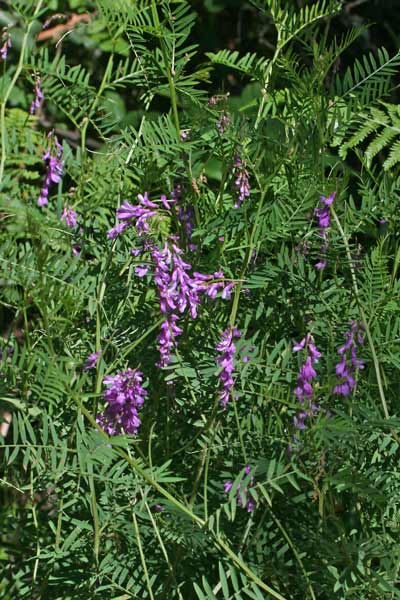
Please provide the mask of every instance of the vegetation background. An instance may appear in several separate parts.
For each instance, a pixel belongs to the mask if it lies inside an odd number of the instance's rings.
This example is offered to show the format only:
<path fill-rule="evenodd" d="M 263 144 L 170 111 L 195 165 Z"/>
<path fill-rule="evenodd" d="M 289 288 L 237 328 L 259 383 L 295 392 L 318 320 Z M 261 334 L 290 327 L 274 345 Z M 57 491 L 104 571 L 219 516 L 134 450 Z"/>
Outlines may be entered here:
<path fill-rule="evenodd" d="M 399 134 L 400 10 L 396 3 L 377 0 L 332 1 L 238 0 L 151 1 L 105 0 L 35 1 L 0 1 L 1 44 L 12 38 L 6 60 L 0 60 L 0 319 L 1 337 L 0 598 L 4 600 L 141 599 L 337 599 L 399 599 L 400 548 L 399 391 L 400 343 Z M 226 298 L 204 297 L 196 320 L 186 311 L 180 321 L 183 330 L 167 366 L 157 368 L 161 314 L 150 249 L 138 258 L 130 251 L 141 246 L 143 236 L 134 226 L 113 240 L 107 234 L 116 223 L 116 209 L 148 191 L 153 202 L 175 190 L 179 202 L 165 211 L 161 203 L 149 225 L 152 245 L 179 244 L 191 269 L 235 285 Z M 96 419 L 105 408 L 104 378 L 130 369 L 141 370 L 147 395 L 139 416 L 142 422 L 137 435 L 106 436 Z M 354 322 L 366 338 L 357 347 L 364 364 L 355 370 L 356 385 L 350 394 L 336 394 L 338 351 Z M 292 346 L 310 334 L 322 355 L 315 365 L 315 406 L 304 416 L 294 393 L 311 341 L 297 353 Z M 222 331 L 242 333 L 235 341 L 235 385 L 225 410 L 220 406 L 221 366 L 215 363 Z M 62 145 L 63 177 L 51 182 L 48 207 L 36 206 L 46 173 L 45 151 L 56 152 L 55 138 Z M 322 251 L 315 210 L 334 191 L 326 249 Z M 237 209 L 238 177 L 248 178 L 250 193 Z M 29 112 L 39 78 L 44 98 L 37 110 Z M 68 225 L 64 208 L 76 211 L 77 225 Z M 143 262 L 151 268 L 143 278 L 136 275 Z M 314 268 L 322 253 L 328 264 L 322 270 Z M 99 355 L 90 369 L 86 359 L 95 352 Z"/>

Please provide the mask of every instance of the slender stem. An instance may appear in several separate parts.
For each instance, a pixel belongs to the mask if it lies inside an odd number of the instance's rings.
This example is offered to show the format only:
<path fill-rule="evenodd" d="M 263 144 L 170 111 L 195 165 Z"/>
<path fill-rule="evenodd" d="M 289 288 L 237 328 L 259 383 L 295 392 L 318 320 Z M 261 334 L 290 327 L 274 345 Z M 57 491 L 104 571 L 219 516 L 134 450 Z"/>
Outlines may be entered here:
<path fill-rule="evenodd" d="M 274 514 L 271 509 L 270 511 L 273 519 L 280 530 L 282 534 L 291 548 L 294 555 L 296 559 L 305 578 L 312 600 L 317 600 L 310 580 L 306 571 L 302 560 L 298 552 L 289 535 L 284 527 L 280 521 Z"/>
<path fill-rule="evenodd" d="M 90 491 L 92 512 L 93 517 L 94 533 L 94 553 L 96 564 L 98 563 L 100 544 L 100 526 L 96 495 L 95 484 L 94 486 L 93 470 L 92 463 L 88 460 L 87 466 L 89 475 L 88 479 Z"/>
<path fill-rule="evenodd" d="M 361 301 L 354 267 L 349 245 L 348 240 L 335 211 L 332 205 L 331 208 L 331 212 L 333 216 L 344 244 L 349 265 L 353 286 L 354 293 L 362 321 L 365 329 L 371 352 L 381 401 L 382 403 L 384 414 L 386 419 L 390 418 L 382 382 L 379 362 L 371 333 Z"/>
<path fill-rule="evenodd" d="M 0 109 L 0 125 L 1 147 L 0 172 L 0 184 L 3 182 L 4 170 L 7 154 L 6 145 L 6 139 L 7 135 L 5 123 L 5 116 L 6 106 L 11 93 L 22 71 L 24 63 L 27 45 L 32 25 L 42 6 L 44 0 L 39 0 L 31 20 L 28 24 L 26 31 L 22 39 L 21 49 L 17 67 L 13 77 L 5 93 Z"/>
<path fill-rule="evenodd" d="M 152 10 L 153 16 L 156 26 L 159 31 L 160 37 L 160 47 L 162 55 L 169 86 L 171 103 L 177 137 L 178 142 L 180 142 L 180 125 L 178 112 L 176 91 L 175 89 L 174 82 L 168 60 L 164 42 L 161 33 L 161 26 L 158 14 L 157 6 L 155 0 L 152 0 Z"/>
<path fill-rule="evenodd" d="M 142 545 L 141 540 L 140 534 L 137 521 L 136 515 L 133 511 L 132 516 L 136 537 L 140 556 L 145 576 L 147 587 L 149 594 L 150 600 L 154 600 L 154 597 L 150 580 L 147 567 Z"/>
<path fill-rule="evenodd" d="M 236 400 L 234 396 L 232 398 L 235 416 L 236 423 L 238 431 L 242 453 L 245 464 L 247 464 L 247 455 L 244 443 L 242 431 L 240 423 Z"/>
<path fill-rule="evenodd" d="M 90 108 L 89 115 L 84 118 L 82 127 L 81 128 L 81 153 L 83 158 L 86 151 L 86 135 L 88 126 L 90 122 L 90 117 L 94 112 L 100 99 L 103 92 L 107 84 L 108 79 L 112 71 L 113 61 L 113 54 L 110 54 L 108 62 L 100 85 L 98 91 Z M 81 170 L 84 171 L 84 169 Z"/>
<path fill-rule="evenodd" d="M 233 327 L 235 323 L 239 304 L 240 295 L 246 271 L 248 265 L 250 261 L 253 250 L 253 246 L 255 234 L 257 230 L 259 223 L 259 218 L 260 214 L 268 188 L 266 188 L 261 194 L 254 223 L 250 234 L 249 243 L 243 261 L 242 268 L 240 274 L 238 283 L 235 288 L 235 292 L 232 307 L 230 318 L 230 325 Z"/>
<path fill-rule="evenodd" d="M 172 565 L 169 558 L 168 554 L 156 523 L 151 511 L 146 501 L 145 504 L 148 514 L 161 548 L 163 554 L 169 570 L 171 578 L 172 578 L 177 588 L 177 592 L 178 594 L 179 600 L 184 600 L 178 586 Z"/>

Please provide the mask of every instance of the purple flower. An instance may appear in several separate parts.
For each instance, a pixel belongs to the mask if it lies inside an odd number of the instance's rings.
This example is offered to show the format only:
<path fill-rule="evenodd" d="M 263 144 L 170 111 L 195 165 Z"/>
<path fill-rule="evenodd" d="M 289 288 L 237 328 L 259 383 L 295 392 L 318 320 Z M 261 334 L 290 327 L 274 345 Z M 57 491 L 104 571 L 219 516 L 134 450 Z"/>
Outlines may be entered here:
<path fill-rule="evenodd" d="M 138 277 L 142 278 L 143 277 L 148 273 L 149 267 L 146 265 L 140 265 L 136 267 L 135 268 L 135 273 Z"/>
<path fill-rule="evenodd" d="M 43 160 L 47 163 L 47 168 L 45 180 L 38 199 L 38 206 L 42 207 L 48 204 L 48 196 L 51 183 L 57 183 L 61 181 L 62 172 L 64 163 L 62 159 L 63 149 L 56 136 L 51 132 L 48 137 L 49 139 L 49 148 L 43 156 Z"/>
<path fill-rule="evenodd" d="M 8 53 L 9 48 L 12 46 L 10 33 L 9 32 L 7 28 L 4 28 L 1 37 L 2 45 L 0 48 L 0 56 L 2 60 L 6 60 Z"/>
<path fill-rule="evenodd" d="M 344 344 L 338 348 L 337 353 L 342 356 L 341 360 L 337 363 L 335 368 L 336 374 L 341 380 L 333 389 L 333 393 L 336 395 L 349 396 L 354 388 L 356 383 L 354 377 L 356 369 L 364 369 L 364 361 L 358 358 L 357 353 L 357 344 L 361 346 L 364 342 L 364 338 L 362 330 L 356 321 L 353 321 L 349 330 L 344 335 L 346 340 Z"/>
<path fill-rule="evenodd" d="M 183 332 L 177 323 L 180 316 L 188 312 L 193 319 L 197 317 L 198 307 L 202 299 L 202 294 L 214 299 L 219 292 L 224 300 L 229 298 L 235 283 L 225 281 L 224 273 L 220 271 L 207 275 L 192 271 L 192 265 L 184 259 L 184 252 L 178 245 L 176 236 L 172 236 L 159 248 L 148 234 L 150 233 L 148 221 L 152 216 L 159 215 L 159 206 L 149 200 L 148 192 L 138 195 L 139 204 L 132 205 L 126 201 L 117 209 L 117 218 L 119 222 L 116 226 L 109 230 L 107 235 L 109 239 L 115 239 L 123 230 L 132 225 L 136 228 L 138 235 L 142 237 L 142 249 L 131 249 L 132 256 L 142 255 L 144 261 L 144 253 L 148 253 L 151 260 L 154 265 L 153 280 L 156 286 L 160 304 L 160 310 L 165 316 L 157 341 L 160 353 L 160 360 L 157 366 L 161 368 L 169 364 L 172 351 L 176 344 L 176 338 Z M 179 214 L 181 220 L 185 225 L 188 242 L 191 238 L 193 210 L 190 206 L 186 211 L 181 206 Z M 171 200 L 167 200 L 165 196 L 161 196 L 161 201 L 165 207 L 170 208 L 170 203 L 180 202 L 181 196 L 181 191 L 178 186 L 171 194 Z M 134 269 L 139 278 L 145 276 L 149 271 L 148 266 L 141 264 Z M 195 249 L 193 245 L 189 244 L 189 249 Z"/>
<path fill-rule="evenodd" d="M 30 109 L 30 114 L 34 114 L 35 112 L 41 108 L 42 103 L 44 99 L 44 96 L 41 89 L 41 80 L 39 76 L 36 77 L 35 92 L 35 97 L 31 104 Z"/>
<path fill-rule="evenodd" d="M 197 246 L 192 243 L 192 235 L 194 227 L 194 210 L 192 206 L 179 206 L 178 212 L 178 216 L 179 220 L 183 225 L 186 236 L 187 241 L 189 250 L 194 251 L 197 249 Z"/>
<path fill-rule="evenodd" d="M 220 382 L 222 388 L 219 395 L 221 407 L 225 408 L 229 402 L 233 386 L 235 382 L 232 375 L 234 371 L 234 357 L 236 349 L 233 339 L 242 336 L 237 329 L 229 327 L 221 334 L 220 342 L 216 346 L 217 351 L 221 353 L 221 356 L 217 357 L 216 360 L 217 364 L 220 365 L 221 369 L 219 376 Z"/>
<path fill-rule="evenodd" d="M 250 465 L 246 465 L 244 469 L 244 473 L 241 482 L 237 485 L 236 492 L 236 500 L 238 505 L 241 506 L 247 510 L 247 512 L 253 512 L 254 508 L 254 502 L 251 497 L 249 493 L 249 489 L 254 486 L 254 477 L 251 477 L 247 488 L 241 489 L 241 487 L 246 476 L 250 474 L 251 469 Z M 224 493 L 228 495 L 231 491 L 233 486 L 233 480 L 227 480 L 224 484 Z M 242 498 L 244 495 L 245 502 L 243 506 Z"/>
<path fill-rule="evenodd" d="M 306 355 L 304 364 L 300 367 L 296 387 L 294 392 L 297 399 L 302 406 L 306 405 L 307 409 L 303 408 L 297 412 L 293 419 L 293 424 L 297 429 L 302 430 L 306 428 L 305 422 L 309 414 L 315 414 L 316 405 L 312 404 L 312 399 L 314 393 L 312 383 L 317 375 L 313 365 L 317 364 L 321 354 L 318 350 L 312 336 L 309 332 L 301 341 L 293 346 L 293 351 L 297 352 L 302 350 L 306 350 Z"/>
<path fill-rule="evenodd" d="M 84 370 L 89 370 L 95 367 L 102 353 L 101 349 L 100 351 L 90 354 L 86 360 L 84 366 Z"/>
<path fill-rule="evenodd" d="M 228 114 L 224 112 L 220 117 L 217 122 L 216 127 L 219 134 L 219 135 L 223 135 L 223 134 L 228 127 L 230 123 L 230 118 Z"/>
<path fill-rule="evenodd" d="M 138 414 L 138 410 L 143 404 L 147 395 L 146 391 L 142 386 L 142 374 L 139 370 L 129 368 L 127 371 L 119 373 L 114 376 L 105 376 L 103 382 L 107 389 L 104 391 L 104 398 L 107 404 L 104 412 L 97 417 L 97 421 L 108 435 L 113 435 L 121 433 L 136 434 L 141 423 Z"/>
<path fill-rule="evenodd" d="M 233 207 L 237 208 L 241 205 L 244 200 L 250 196 L 250 190 L 249 175 L 243 164 L 242 159 L 237 155 L 234 160 L 234 171 L 236 179 L 235 184 L 238 194 L 237 198 Z"/>
<path fill-rule="evenodd" d="M 171 352 L 175 345 L 175 338 L 182 334 L 183 330 L 176 324 L 178 320 L 178 315 L 172 314 L 162 323 L 159 335 L 157 339 L 160 356 L 160 360 L 157 365 L 160 369 L 166 366 L 170 363 L 171 357 Z"/>
<path fill-rule="evenodd" d="M 232 480 L 227 480 L 224 484 L 224 492 L 225 494 L 229 494 L 229 493 L 232 488 L 233 484 Z"/>
<path fill-rule="evenodd" d="M 116 239 L 116 238 L 128 225 L 127 223 L 123 222 L 118 224 L 107 232 L 107 238 L 112 240 Z"/>
<path fill-rule="evenodd" d="M 160 197 L 160 199 L 163 205 L 167 210 L 171 210 L 171 204 L 175 203 L 177 201 L 176 198 L 172 197 L 171 199 L 167 199 L 167 196 L 164 194 L 163 193 Z"/>
<path fill-rule="evenodd" d="M 324 255 L 326 255 L 328 247 L 327 242 L 327 230 L 330 226 L 330 207 L 334 200 L 337 192 L 333 192 L 329 197 L 320 196 L 320 203 L 323 206 L 315 208 L 314 215 L 318 218 L 318 222 L 319 232 L 323 240 L 321 247 L 321 254 L 323 255 L 320 261 L 316 263 L 315 267 L 319 270 L 323 270 L 327 264 L 327 260 Z"/>
<path fill-rule="evenodd" d="M 67 205 L 65 205 L 64 208 L 63 212 L 61 216 L 61 220 L 65 220 L 67 227 L 74 228 L 77 226 L 77 213 L 71 208 Z"/>

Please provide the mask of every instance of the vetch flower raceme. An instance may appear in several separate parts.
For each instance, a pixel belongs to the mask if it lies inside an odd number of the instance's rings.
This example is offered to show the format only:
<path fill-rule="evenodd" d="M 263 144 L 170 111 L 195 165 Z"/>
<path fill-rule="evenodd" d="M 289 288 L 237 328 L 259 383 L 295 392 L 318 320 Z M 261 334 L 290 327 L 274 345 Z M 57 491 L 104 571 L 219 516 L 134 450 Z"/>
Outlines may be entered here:
<path fill-rule="evenodd" d="M 198 307 L 203 295 L 213 299 L 220 293 L 222 298 L 228 299 L 236 282 L 225 282 L 224 273 L 220 271 L 207 275 L 197 272 L 192 272 L 192 265 L 183 258 L 184 251 L 178 245 L 178 237 L 170 236 L 166 242 L 160 247 L 153 242 L 150 234 L 149 219 L 160 214 L 159 206 L 150 200 L 147 193 L 137 195 L 140 204 L 132 205 L 125 201 L 117 210 L 118 224 L 108 232 L 108 238 L 114 239 L 125 229 L 130 226 L 134 226 L 141 240 L 141 248 L 135 248 L 130 252 L 135 257 L 147 253 L 154 267 L 152 275 L 156 286 L 160 304 L 160 310 L 166 316 L 157 339 L 160 353 L 160 360 L 156 366 L 162 368 L 169 364 L 172 350 L 176 344 L 176 338 L 183 332 L 178 324 L 180 316 L 188 312 L 193 319 L 197 317 Z M 164 194 L 161 198 L 162 205 L 170 208 L 172 203 L 179 202 L 181 194 L 179 186 L 171 194 L 171 199 L 167 200 Z M 141 264 L 134 269 L 138 277 L 144 277 L 150 270 L 148 265 Z M 191 234 L 192 225 L 186 220 L 186 231 L 188 238 Z M 190 250 L 195 247 L 189 245 Z"/>
<path fill-rule="evenodd" d="M 2 44 L 0 48 L 0 57 L 3 61 L 7 59 L 8 51 L 12 46 L 11 37 L 8 28 L 4 28 L 1 36 L 1 40 Z"/>
<path fill-rule="evenodd" d="M 91 353 L 87 358 L 84 365 L 84 370 L 89 370 L 95 367 L 102 353 L 103 352 L 99 351 L 97 352 Z"/>
<path fill-rule="evenodd" d="M 234 342 L 234 338 L 241 338 L 241 333 L 235 328 L 228 327 L 221 335 L 220 341 L 215 349 L 223 355 L 216 358 L 216 362 L 221 368 L 219 376 L 221 387 L 222 388 L 219 395 L 220 403 L 223 408 L 226 408 L 231 396 L 232 390 L 234 386 L 235 382 L 233 375 L 235 369 L 234 362 L 234 358 L 236 350 Z"/>
<path fill-rule="evenodd" d="M 54 134 L 50 133 L 48 137 L 49 139 L 49 148 L 43 156 L 43 160 L 47 163 L 47 170 L 45 179 L 38 201 L 38 206 L 42 207 L 48 204 L 48 197 L 50 184 L 60 182 L 62 174 L 64 162 L 62 158 L 63 153 L 63 149 L 57 138 Z"/>
<path fill-rule="evenodd" d="M 356 383 L 354 377 L 356 370 L 364 368 L 364 361 L 358 358 L 357 353 L 357 345 L 364 345 L 364 337 L 362 329 L 356 321 L 352 321 L 350 329 L 345 334 L 345 342 L 337 351 L 342 357 L 340 361 L 336 364 L 335 370 L 340 382 L 334 387 L 333 392 L 335 395 L 349 396 L 354 388 Z"/>
<path fill-rule="evenodd" d="M 225 111 L 219 118 L 216 125 L 217 130 L 219 134 L 220 135 L 224 135 L 223 134 L 230 124 L 230 118 L 229 116 Z"/>
<path fill-rule="evenodd" d="M 236 179 L 235 184 L 238 194 L 237 198 L 234 205 L 235 208 L 239 208 L 243 201 L 250 196 L 250 189 L 249 176 L 248 172 L 244 166 L 241 158 L 237 155 L 234 160 L 234 171 Z"/>
<path fill-rule="evenodd" d="M 102 414 L 98 415 L 96 420 L 106 433 L 110 435 L 115 435 L 121 433 L 136 434 L 141 423 L 138 415 L 138 411 L 142 406 L 147 396 L 147 392 L 142 385 L 143 374 L 138 370 L 129 368 L 127 371 L 119 373 L 114 376 L 104 376 L 103 383 L 107 388 L 104 393 L 104 398 L 107 403 L 107 406 Z"/>
<path fill-rule="evenodd" d="M 254 476 L 252 476 L 249 483 L 248 487 L 242 488 L 243 483 L 239 483 L 236 488 L 236 498 L 238 506 L 243 506 L 249 513 L 254 511 L 254 502 L 250 495 L 249 490 L 254 484 Z M 224 484 L 224 493 L 228 495 L 231 491 L 233 486 L 233 480 L 227 480 Z M 244 474 L 242 478 L 242 482 L 245 480 L 246 476 L 250 474 L 251 470 L 250 465 L 246 465 L 244 469 Z M 244 498 L 244 502 L 243 504 L 242 498 Z"/>
<path fill-rule="evenodd" d="M 44 99 L 44 96 L 41 89 L 41 80 L 39 76 L 36 77 L 35 92 L 35 97 L 32 102 L 29 110 L 30 114 L 34 114 L 36 111 L 40 109 Z"/>
<path fill-rule="evenodd" d="M 314 395 L 313 382 L 317 375 L 314 366 L 318 361 L 321 355 L 314 342 L 313 337 L 309 332 L 300 342 L 294 345 L 293 349 L 294 353 L 305 349 L 306 353 L 305 361 L 300 368 L 297 381 L 297 385 L 295 389 L 295 394 L 297 401 L 303 406 L 293 418 L 293 422 L 296 429 L 301 430 L 306 429 L 305 421 L 310 415 L 314 415 L 319 411 L 319 406 L 313 403 L 312 400 Z M 297 439 L 296 434 L 294 436 L 294 443 Z"/>
<path fill-rule="evenodd" d="M 72 228 L 74 229 L 77 225 L 77 215 L 76 211 L 75 211 L 67 205 L 65 205 L 64 208 L 63 212 L 61 216 L 61 220 L 64 220 L 67 227 Z"/>
<path fill-rule="evenodd" d="M 320 250 L 322 255 L 321 260 L 317 262 L 315 266 L 318 270 L 322 270 L 326 267 L 327 263 L 326 255 L 328 248 L 327 239 L 328 241 L 328 235 L 327 230 L 329 229 L 331 216 L 330 213 L 330 207 L 334 200 L 337 192 L 333 192 L 329 197 L 320 196 L 320 203 L 322 206 L 315 209 L 314 213 L 318 220 L 319 234 L 323 241 L 322 242 Z"/>
<path fill-rule="evenodd" d="M 157 364 L 158 368 L 163 368 L 169 364 L 171 359 L 171 353 L 175 345 L 175 338 L 182 334 L 183 331 L 176 323 L 179 317 L 175 314 L 170 314 L 162 324 L 160 333 L 157 339 L 160 356 L 160 360 Z"/>

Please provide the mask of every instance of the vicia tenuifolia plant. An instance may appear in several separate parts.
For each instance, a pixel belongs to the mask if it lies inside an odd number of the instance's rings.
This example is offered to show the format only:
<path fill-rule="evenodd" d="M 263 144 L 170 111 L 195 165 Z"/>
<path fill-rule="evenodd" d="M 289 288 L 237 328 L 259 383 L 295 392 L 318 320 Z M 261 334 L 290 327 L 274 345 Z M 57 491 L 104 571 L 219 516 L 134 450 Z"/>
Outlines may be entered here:
<path fill-rule="evenodd" d="M 2 599 L 148 598 L 152 600 L 193 599 L 395 599 L 398 595 L 399 567 L 399 370 L 400 292 L 398 111 L 395 102 L 400 55 L 381 48 L 353 59 L 366 42 L 367 30 L 360 25 L 348 29 L 354 7 L 333 0 L 299 3 L 274 0 L 247 2 L 239 9 L 227 2 L 78 0 L 66 2 L 8 2 L 1 13 L 0 158 L 0 312 L 1 594 Z M 221 35 L 235 10 L 251 52 L 243 51 L 232 30 L 229 45 L 206 52 L 203 34 L 220 8 Z"/>

